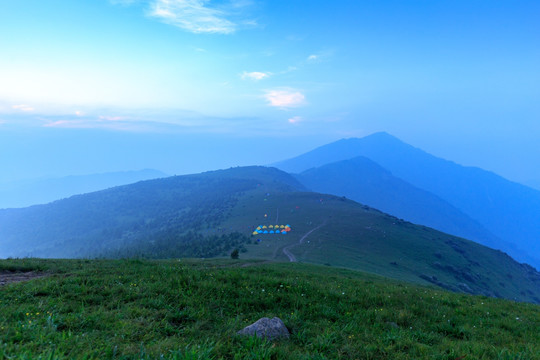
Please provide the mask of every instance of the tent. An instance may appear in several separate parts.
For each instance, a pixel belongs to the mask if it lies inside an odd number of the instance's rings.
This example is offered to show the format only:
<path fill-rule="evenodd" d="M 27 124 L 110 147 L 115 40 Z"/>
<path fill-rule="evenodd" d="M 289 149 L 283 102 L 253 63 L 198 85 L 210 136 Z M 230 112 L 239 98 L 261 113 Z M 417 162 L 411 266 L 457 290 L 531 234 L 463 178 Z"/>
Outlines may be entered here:
<path fill-rule="evenodd" d="M 251 234 L 254 235 L 258 235 L 258 233 L 259 232 L 255 231 Z"/>

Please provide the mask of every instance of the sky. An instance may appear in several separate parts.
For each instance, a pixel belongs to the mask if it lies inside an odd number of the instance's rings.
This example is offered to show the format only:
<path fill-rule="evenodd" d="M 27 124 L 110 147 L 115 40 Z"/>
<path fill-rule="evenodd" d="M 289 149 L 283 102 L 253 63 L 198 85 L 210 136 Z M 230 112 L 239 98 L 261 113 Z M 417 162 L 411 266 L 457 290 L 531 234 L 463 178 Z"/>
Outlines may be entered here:
<path fill-rule="evenodd" d="M 491 170 L 509 179 L 522 182 L 540 181 L 540 2 L 500 0 L 394 0 L 367 1 L 271 0 L 4 0 L 0 2 L 0 169 L 0 181 L 154 168 L 173 175 L 241 165 L 266 164 L 282 160 L 342 138 L 365 136 L 382 130 L 433 154 L 462 164 Z"/>

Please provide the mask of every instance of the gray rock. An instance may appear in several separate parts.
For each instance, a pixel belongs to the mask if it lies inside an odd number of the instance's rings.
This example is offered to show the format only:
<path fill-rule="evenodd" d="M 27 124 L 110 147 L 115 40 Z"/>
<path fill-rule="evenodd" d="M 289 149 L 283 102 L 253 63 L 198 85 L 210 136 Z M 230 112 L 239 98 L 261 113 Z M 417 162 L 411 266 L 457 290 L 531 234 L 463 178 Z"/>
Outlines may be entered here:
<path fill-rule="evenodd" d="M 288 330 L 281 319 L 277 317 L 270 319 L 265 317 L 260 319 L 254 323 L 237 332 L 237 334 L 241 335 L 252 336 L 254 335 L 260 338 L 264 338 L 271 341 L 282 338 L 289 338 L 290 335 Z"/>

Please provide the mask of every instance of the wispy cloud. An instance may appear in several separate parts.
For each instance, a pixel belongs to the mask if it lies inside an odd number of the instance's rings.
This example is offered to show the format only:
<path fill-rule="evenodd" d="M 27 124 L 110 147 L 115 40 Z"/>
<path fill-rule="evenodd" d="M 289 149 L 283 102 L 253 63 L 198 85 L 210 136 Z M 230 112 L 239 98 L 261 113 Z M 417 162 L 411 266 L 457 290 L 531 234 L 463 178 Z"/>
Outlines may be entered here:
<path fill-rule="evenodd" d="M 54 117 L 49 118 L 45 117 L 43 127 L 58 128 L 87 129 L 103 129 L 125 131 L 145 131 L 149 130 L 149 122 L 135 119 L 131 119 L 125 116 L 110 115 L 86 116 L 82 111 L 77 110 L 74 118 L 62 116 L 59 118 L 54 119 Z"/>
<path fill-rule="evenodd" d="M 238 26 L 236 23 L 228 19 L 228 14 L 222 10 L 208 5 L 209 0 L 153 0 L 150 4 L 150 16 L 157 18 L 163 22 L 194 33 L 216 33 L 229 34 L 235 32 Z"/>
<path fill-rule="evenodd" d="M 152 122 L 140 121 L 118 120 L 109 120 L 109 117 L 100 117 L 97 119 L 93 118 L 75 119 L 67 119 L 50 121 L 42 125 L 44 127 L 55 128 L 78 129 L 98 129 L 133 132 L 152 132 L 159 131 L 166 126 L 172 126 L 169 124 L 164 124 Z"/>
<path fill-rule="evenodd" d="M 120 121 L 127 120 L 127 118 L 123 116 L 109 116 L 101 115 L 97 118 L 102 121 Z"/>
<path fill-rule="evenodd" d="M 271 74 L 268 72 L 256 72 L 258 71 L 252 72 L 248 72 L 244 71 L 241 75 L 241 78 L 244 80 L 254 80 L 259 81 L 257 80 L 262 80 L 269 77 Z"/>
<path fill-rule="evenodd" d="M 275 89 L 273 90 L 267 90 L 264 96 L 268 102 L 270 106 L 275 107 L 283 108 L 284 109 L 297 107 L 305 105 L 305 96 L 300 91 L 292 89 Z"/>
<path fill-rule="evenodd" d="M 313 54 L 308 55 L 305 61 L 307 63 L 316 63 L 323 62 L 327 61 L 334 56 L 334 52 L 336 52 L 332 49 L 325 49 L 327 50 L 322 50 L 316 53 L 311 53 Z"/>
<path fill-rule="evenodd" d="M 109 0 L 112 4 L 117 5 L 121 5 L 125 6 L 140 2 L 142 0 Z"/>
<path fill-rule="evenodd" d="M 300 116 L 295 116 L 293 117 L 288 119 L 288 122 L 292 124 L 297 124 L 303 121 L 303 118 Z"/>
<path fill-rule="evenodd" d="M 19 105 L 13 105 L 12 107 L 13 109 L 25 112 L 31 112 L 35 110 L 33 107 L 25 104 L 21 104 Z"/>

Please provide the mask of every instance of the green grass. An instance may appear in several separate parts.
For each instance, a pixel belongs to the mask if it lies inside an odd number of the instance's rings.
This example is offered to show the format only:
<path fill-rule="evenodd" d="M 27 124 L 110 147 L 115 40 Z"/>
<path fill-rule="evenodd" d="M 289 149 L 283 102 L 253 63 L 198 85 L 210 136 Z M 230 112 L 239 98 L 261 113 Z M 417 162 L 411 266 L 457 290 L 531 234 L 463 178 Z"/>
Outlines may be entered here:
<path fill-rule="evenodd" d="M 518 263 L 502 252 L 493 250 L 473 242 L 409 223 L 346 199 L 323 194 L 293 192 L 283 193 L 275 192 L 265 197 L 266 189 L 260 188 L 243 195 L 222 226 L 250 236 L 256 226 L 262 224 L 291 224 L 292 230 L 288 235 L 262 234 L 252 237 L 253 241 L 260 237 L 262 243 L 245 245 L 247 252 L 243 257 L 288 261 L 282 250 L 285 246 L 298 243 L 300 238 L 314 228 L 324 223 L 322 227 L 314 232 L 301 244 L 289 249 L 299 261 L 343 267 L 369 272 L 397 279 L 426 285 L 432 283 L 451 290 L 529 302 L 540 303 L 540 275 L 532 269 Z M 276 223 L 276 214 L 280 217 Z"/>
<path fill-rule="evenodd" d="M 249 260 L 188 260 L 152 261 L 130 260 L 0 260 L 0 268 L 21 266 L 52 273 L 49 277 L 0 287 L 0 359 L 311 359 L 540 359 L 538 332 L 540 325 L 540 307 L 536 305 L 454 293 L 413 285 L 355 271 L 306 264 L 266 263 Z M 264 316 L 279 316 L 291 331 L 291 339 L 272 343 L 254 338 L 237 337 L 234 332 Z"/>

